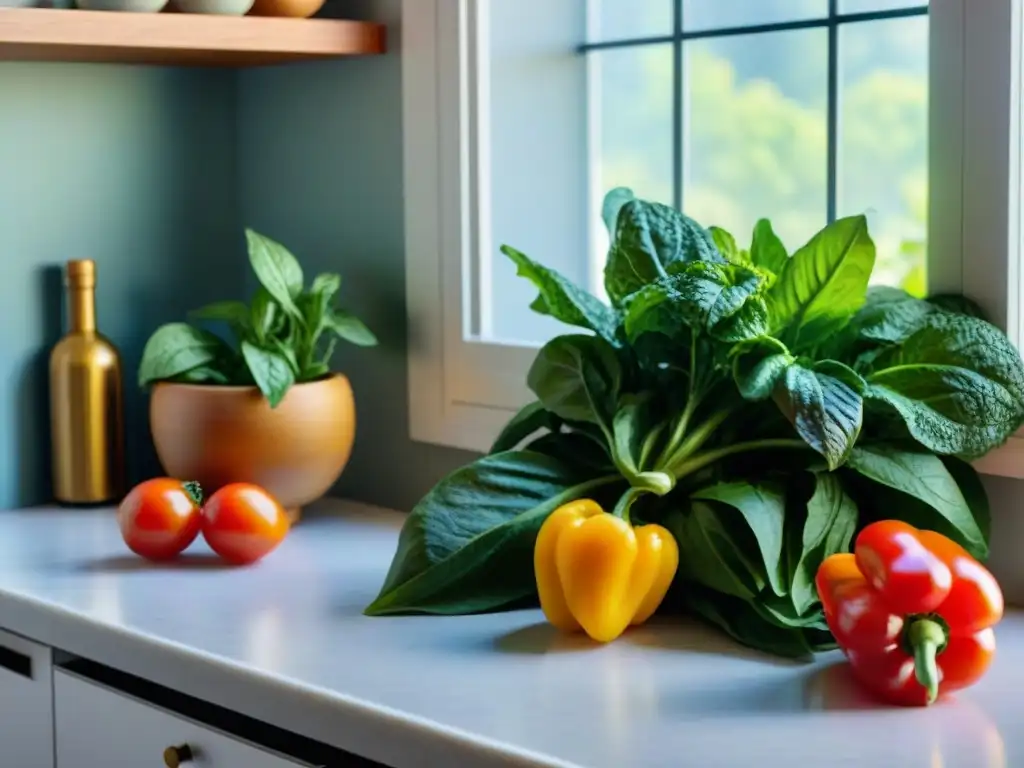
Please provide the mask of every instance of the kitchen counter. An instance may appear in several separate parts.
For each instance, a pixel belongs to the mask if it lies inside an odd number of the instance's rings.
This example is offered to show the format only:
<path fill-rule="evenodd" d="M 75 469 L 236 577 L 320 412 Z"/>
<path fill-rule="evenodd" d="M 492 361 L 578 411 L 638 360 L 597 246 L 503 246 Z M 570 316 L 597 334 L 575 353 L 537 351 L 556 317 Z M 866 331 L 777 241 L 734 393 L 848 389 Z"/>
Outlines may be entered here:
<path fill-rule="evenodd" d="M 1024 614 L 1011 612 L 997 630 L 999 653 L 993 669 L 979 685 L 929 710 L 881 708 L 866 700 L 848 678 L 839 653 L 823 654 L 812 664 L 783 661 L 740 648 L 696 623 L 656 622 L 603 647 L 554 633 L 537 610 L 465 617 L 365 618 L 360 611 L 376 594 L 393 555 L 401 514 L 329 499 L 316 506 L 275 553 L 253 568 L 223 568 L 200 540 L 178 564 L 159 566 L 138 559 L 124 548 L 110 510 L 76 511 L 44 508 L 0 513 L 0 627 L 394 767 L 591 766 L 598 768 L 641 768 L 645 766 L 898 766 L 902 768 L 999 768 L 1024 765 L 1024 737 L 1019 710 L 1024 684 Z"/>

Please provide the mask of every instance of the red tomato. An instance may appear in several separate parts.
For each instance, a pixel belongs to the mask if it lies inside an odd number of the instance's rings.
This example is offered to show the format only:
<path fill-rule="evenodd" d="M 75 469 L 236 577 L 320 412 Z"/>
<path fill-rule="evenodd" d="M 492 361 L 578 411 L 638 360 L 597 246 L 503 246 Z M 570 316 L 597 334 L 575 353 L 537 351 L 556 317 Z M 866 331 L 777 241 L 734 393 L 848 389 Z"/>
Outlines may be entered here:
<path fill-rule="evenodd" d="M 143 482 L 132 489 L 119 506 L 117 516 L 120 529 L 125 542 L 132 551 L 145 558 L 155 560 L 165 560 L 177 556 L 194 541 L 201 528 L 201 491 L 197 483 L 187 483 L 171 478 L 156 478 Z"/>
<path fill-rule="evenodd" d="M 275 549 L 285 537 L 289 529 L 287 515 L 278 501 L 264 489 L 256 485 L 244 483 L 234 483 L 223 487 L 211 496 L 204 506 L 202 528 L 204 537 L 211 548 L 227 562 L 239 565 L 254 563 Z"/>

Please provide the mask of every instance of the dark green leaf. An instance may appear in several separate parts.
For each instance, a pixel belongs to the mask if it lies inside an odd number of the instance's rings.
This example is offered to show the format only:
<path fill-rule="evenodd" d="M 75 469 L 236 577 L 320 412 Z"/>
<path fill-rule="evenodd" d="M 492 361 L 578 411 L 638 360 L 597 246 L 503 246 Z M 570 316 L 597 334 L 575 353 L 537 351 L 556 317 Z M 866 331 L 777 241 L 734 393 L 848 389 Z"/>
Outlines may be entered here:
<path fill-rule="evenodd" d="M 777 381 L 773 396 L 780 409 L 808 445 L 824 457 L 831 470 L 843 464 L 858 438 L 862 424 L 864 382 L 857 373 L 840 363 L 825 360 L 809 368 L 797 363 L 791 364 Z"/>
<path fill-rule="evenodd" d="M 770 397 L 778 384 L 795 360 L 783 343 L 771 337 L 760 337 L 741 344 L 735 350 L 733 360 L 733 377 L 742 397 L 747 400 L 756 401 L 764 400 Z"/>
<path fill-rule="evenodd" d="M 547 410 L 566 420 L 585 422 L 600 425 L 607 430 L 610 424 L 622 378 L 621 367 L 613 348 L 599 337 L 580 335 L 563 335 L 551 340 L 540 350 L 531 367 L 527 377 L 527 384 Z"/>
<path fill-rule="evenodd" d="M 534 401 L 521 408 L 505 426 L 488 453 L 494 454 L 514 449 L 525 440 L 537 432 L 545 429 L 557 430 L 559 421 L 553 414 L 549 413 L 539 401 Z"/>
<path fill-rule="evenodd" d="M 750 253 L 750 260 L 756 266 L 778 276 L 782 273 L 789 259 L 788 253 L 782 242 L 774 232 L 768 219 L 760 219 L 755 226 Z"/>
<path fill-rule="evenodd" d="M 843 328 L 864 302 L 868 283 L 875 259 L 875 247 L 868 233 L 865 216 L 856 216 L 835 221 L 816 235 L 787 261 L 780 277 L 769 293 L 769 308 L 773 335 L 777 336 L 792 350 L 799 351 L 821 344 Z"/>
<path fill-rule="evenodd" d="M 500 250 L 517 265 L 517 274 L 526 278 L 538 288 L 539 294 L 530 308 L 541 314 L 548 315 L 563 323 L 591 330 L 612 344 L 619 344 L 617 333 L 618 321 L 617 313 L 597 298 L 577 286 L 556 271 L 542 266 L 514 248 L 504 245 Z"/>
<path fill-rule="evenodd" d="M 1000 445 L 1024 422 L 1024 365 L 1019 354 L 1002 332 L 984 321 L 967 316 L 942 312 L 928 315 L 921 327 L 900 346 L 885 350 L 872 360 L 866 397 L 888 405 L 898 414 L 915 440 L 932 451 L 974 458 Z"/>
<path fill-rule="evenodd" d="M 974 301 L 962 295 L 956 294 L 937 294 L 927 298 L 926 301 L 941 310 L 956 314 L 965 315 L 988 321 L 987 313 Z"/>
<path fill-rule="evenodd" d="M 738 522 L 736 513 L 729 515 L 726 508 L 695 500 L 687 511 L 674 510 L 665 517 L 665 525 L 677 541 L 680 551 L 680 574 L 685 580 L 701 584 L 723 593 L 746 599 L 753 599 L 765 585 L 766 575 L 756 546 L 749 547 L 739 538 L 741 533 L 746 540 L 752 539 L 748 531 L 736 532 L 728 522 Z"/>
<path fill-rule="evenodd" d="M 536 594 L 532 552 L 538 529 L 550 513 L 562 504 L 588 495 L 595 489 L 616 480 L 615 476 L 595 479 L 585 471 L 545 455 L 527 451 L 512 451 L 486 456 L 446 477 L 416 506 L 403 525 L 397 551 L 380 593 L 365 613 L 372 615 L 415 612 L 445 614 L 461 614 L 495 609 Z"/>
<path fill-rule="evenodd" d="M 246 229 L 246 234 L 250 263 L 255 274 L 262 285 L 286 312 L 296 317 L 301 316 L 294 300 L 301 293 L 303 285 L 303 276 L 301 267 L 295 257 L 281 244 L 250 229 Z"/>
<path fill-rule="evenodd" d="M 608 447 L 602 435 L 593 435 L 580 430 L 549 432 L 529 442 L 523 450 L 541 453 L 588 472 L 592 476 L 601 476 L 618 472 L 610 456 Z"/>
<path fill-rule="evenodd" d="M 748 601 L 694 585 L 688 585 L 681 593 L 683 602 L 689 611 L 721 629 L 738 642 L 754 649 L 789 658 L 807 658 L 818 648 L 810 642 L 809 637 L 820 638 L 819 634 L 810 635 L 805 629 L 782 627 L 767 618 Z"/>
<path fill-rule="evenodd" d="M 817 569 L 825 558 L 835 553 L 848 551 L 858 524 L 858 508 L 852 498 L 846 494 L 836 474 L 820 472 L 815 474 L 816 481 L 814 494 L 807 504 L 807 513 L 801 536 L 801 555 L 792 575 L 791 601 L 797 615 L 805 615 L 818 599 L 815 583 Z"/>
<path fill-rule="evenodd" d="M 978 473 L 971 464 L 955 457 L 947 456 L 940 457 L 947 470 L 956 482 L 985 541 L 990 541 L 991 523 L 991 513 L 987 493 Z"/>
<path fill-rule="evenodd" d="M 243 340 L 241 344 L 241 350 L 247 366 L 257 386 L 267 400 L 271 408 L 275 408 L 279 404 L 295 381 L 293 372 L 288 360 L 275 350 L 264 349 Z"/>
<path fill-rule="evenodd" d="M 760 292 L 766 279 L 762 273 L 739 265 L 702 262 L 684 264 L 680 272 L 645 287 L 630 297 L 626 310 L 625 325 L 627 336 L 633 339 L 652 325 L 647 313 L 662 311 L 663 305 L 668 305 L 671 314 L 680 317 L 696 329 L 703 330 L 724 341 L 735 342 L 759 336 L 767 330 L 767 312 Z"/>
<path fill-rule="evenodd" d="M 171 379 L 190 370 L 213 363 L 220 356 L 229 351 L 223 341 L 213 334 L 184 323 L 170 323 L 159 327 L 148 340 L 144 348 L 138 372 L 139 387 L 144 387 L 158 381 Z"/>
<path fill-rule="evenodd" d="M 326 317 L 327 328 L 335 333 L 338 337 L 355 345 L 367 347 L 374 346 L 378 343 L 375 336 L 358 318 L 344 311 L 335 309 L 330 311 Z"/>
<path fill-rule="evenodd" d="M 786 500 L 781 488 L 769 483 L 753 484 L 745 482 L 721 483 L 692 493 L 692 498 L 718 502 L 729 505 L 739 511 L 755 538 L 763 560 L 764 570 L 773 591 L 780 596 L 788 593 L 788 578 L 785 574 L 782 553 Z"/>
<path fill-rule="evenodd" d="M 605 269 L 605 288 L 614 305 L 619 307 L 628 296 L 650 283 L 667 275 L 669 267 L 675 264 L 693 261 L 724 262 L 709 232 L 671 206 L 634 199 L 626 202 L 619 210 L 615 235 Z"/>
<path fill-rule="evenodd" d="M 855 448 L 851 453 L 847 464 L 851 469 L 877 483 L 919 500 L 937 513 L 930 522 L 917 519 L 908 520 L 906 507 L 898 506 L 891 510 L 877 510 L 884 517 L 895 517 L 951 536 L 960 543 L 974 556 L 980 559 L 987 557 L 988 546 L 984 535 L 956 481 L 939 458 L 929 453 L 903 451 L 881 445 Z"/>

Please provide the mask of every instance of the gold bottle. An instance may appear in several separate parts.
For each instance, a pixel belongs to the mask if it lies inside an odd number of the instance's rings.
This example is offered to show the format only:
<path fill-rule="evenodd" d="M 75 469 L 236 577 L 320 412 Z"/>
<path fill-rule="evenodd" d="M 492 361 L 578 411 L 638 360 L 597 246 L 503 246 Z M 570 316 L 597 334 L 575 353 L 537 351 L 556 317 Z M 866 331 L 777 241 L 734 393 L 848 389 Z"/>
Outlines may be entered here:
<path fill-rule="evenodd" d="M 67 262 L 65 276 L 69 330 L 52 350 L 50 358 L 51 428 L 54 496 L 58 502 L 72 504 L 91 504 L 119 500 L 123 493 L 124 478 L 122 388 L 120 355 L 114 345 L 97 332 L 95 312 L 96 267 L 92 260 L 72 260 Z"/>

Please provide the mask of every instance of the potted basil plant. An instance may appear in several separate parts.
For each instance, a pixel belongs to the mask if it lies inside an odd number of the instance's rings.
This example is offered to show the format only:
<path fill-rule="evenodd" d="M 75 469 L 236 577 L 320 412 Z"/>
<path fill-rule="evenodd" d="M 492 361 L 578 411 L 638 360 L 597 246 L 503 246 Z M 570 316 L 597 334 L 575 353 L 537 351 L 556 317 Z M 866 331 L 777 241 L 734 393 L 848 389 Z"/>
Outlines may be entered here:
<path fill-rule="evenodd" d="M 318 274 L 307 287 L 299 261 L 281 244 L 254 231 L 246 230 L 249 261 L 260 285 L 248 301 L 219 301 L 190 313 L 190 322 L 172 322 L 159 327 L 146 342 L 138 372 L 139 386 L 151 389 L 150 427 L 158 456 L 167 474 L 199 482 L 207 493 L 232 482 L 256 482 L 278 498 L 294 523 L 302 506 L 322 496 L 339 477 L 350 455 L 355 433 L 355 406 L 350 382 L 344 375 L 331 371 L 330 360 L 339 340 L 362 346 L 376 345 L 376 337 L 359 319 L 333 305 L 342 279 L 334 273 Z M 219 322 L 230 332 L 221 336 L 196 323 Z"/>

